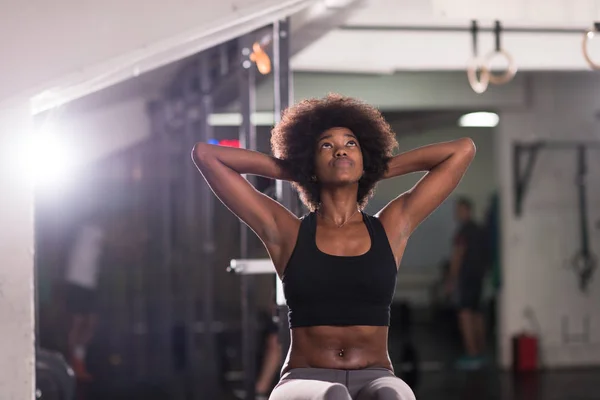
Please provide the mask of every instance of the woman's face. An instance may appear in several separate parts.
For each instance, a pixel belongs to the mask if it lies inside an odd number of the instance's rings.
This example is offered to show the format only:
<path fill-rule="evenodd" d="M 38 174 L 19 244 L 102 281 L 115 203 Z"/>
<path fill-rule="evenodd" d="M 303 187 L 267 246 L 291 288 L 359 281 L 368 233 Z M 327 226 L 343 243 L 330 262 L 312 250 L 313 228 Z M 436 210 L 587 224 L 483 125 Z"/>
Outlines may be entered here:
<path fill-rule="evenodd" d="M 315 159 L 315 174 L 318 182 L 322 184 L 332 184 L 336 185 L 343 184 L 357 183 L 363 174 L 363 158 L 359 143 L 356 137 L 348 128 L 331 128 L 322 133 L 317 140 Z"/>

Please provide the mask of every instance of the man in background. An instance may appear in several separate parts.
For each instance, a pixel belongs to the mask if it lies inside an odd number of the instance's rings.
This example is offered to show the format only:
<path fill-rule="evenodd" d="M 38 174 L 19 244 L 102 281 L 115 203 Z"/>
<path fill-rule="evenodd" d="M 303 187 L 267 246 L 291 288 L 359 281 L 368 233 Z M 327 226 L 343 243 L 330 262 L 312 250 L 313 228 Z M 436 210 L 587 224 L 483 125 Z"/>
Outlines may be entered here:
<path fill-rule="evenodd" d="M 68 358 L 77 378 L 81 380 L 90 380 L 91 376 L 88 372 L 85 364 L 86 350 L 93 337 L 97 323 L 96 304 L 96 293 L 100 260 L 104 244 L 104 232 L 94 219 L 79 228 L 69 255 L 65 273 L 66 287 L 66 307 L 70 317 L 70 324 L 68 334 Z"/>
<path fill-rule="evenodd" d="M 261 339 L 262 343 L 259 344 L 259 367 L 255 386 L 256 400 L 264 400 L 268 399 L 270 393 L 279 380 L 279 374 L 282 366 L 281 353 L 282 352 L 278 334 L 279 330 L 278 319 L 276 315 L 276 305 L 274 295 L 268 312 L 262 313 L 260 317 L 261 325 Z"/>
<path fill-rule="evenodd" d="M 485 324 L 481 301 L 483 285 L 487 267 L 487 244 L 485 232 L 473 219 L 473 204 L 468 198 L 459 198 L 456 204 L 456 216 L 459 226 L 454 238 L 449 272 L 446 284 L 446 292 L 454 294 L 456 298 L 458 310 L 458 320 L 466 354 L 458 360 L 457 367 L 467 369 L 475 369 L 481 367 L 483 363 L 483 353 L 485 349 Z"/>

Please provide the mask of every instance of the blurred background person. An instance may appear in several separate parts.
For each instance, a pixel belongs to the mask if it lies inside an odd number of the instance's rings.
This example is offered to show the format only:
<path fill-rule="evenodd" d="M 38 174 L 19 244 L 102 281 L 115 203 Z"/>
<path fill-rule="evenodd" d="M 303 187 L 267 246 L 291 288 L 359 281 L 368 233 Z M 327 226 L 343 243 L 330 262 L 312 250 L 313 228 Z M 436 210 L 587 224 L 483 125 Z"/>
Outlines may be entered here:
<path fill-rule="evenodd" d="M 259 317 L 261 331 L 259 346 L 258 373 L 255 388 L 256 396 L 257 400 L 266 400 L 279 380 L 279 375 L 282 365 L 282 351 L 278 333 L 279 333 L 279 327 L 275 299 L 273 298 L 272 304 L 268 311 L 261 313 Z"/>
<path fill-rule="evenodd" d="M 488 246 L 484 229 L 473 220 L 473 206 L 470 199 L 463 197 L 456 202 L 456 217 L 459 225 L 453 241 L 452 253 L 445 286 L 446 293 L 455 297 L 458 313 L 458 320 L 465 353 L 457 362 L 457 368 L 474 369 L 481 367 L 484 362 L 483 354 L 486 346 L 485 321 L 482 308 L 482 295 L 484 280 L 487 270 L 487 250 Z"/>
<path fill-rule="evenodd" d="M 69 323 L 67 356 L 78 380 L 90 380 L 91 376 L 85 366 L 86 350 L 94 335 L 98 320 L 97 315 L 97 294 L 98 274 L 105 241 L 105 233 L 95 215 L 82 225 L 77 232 L 68 258 L 65 276 L 66 284 L 66 308 L 69 315 Z"/>

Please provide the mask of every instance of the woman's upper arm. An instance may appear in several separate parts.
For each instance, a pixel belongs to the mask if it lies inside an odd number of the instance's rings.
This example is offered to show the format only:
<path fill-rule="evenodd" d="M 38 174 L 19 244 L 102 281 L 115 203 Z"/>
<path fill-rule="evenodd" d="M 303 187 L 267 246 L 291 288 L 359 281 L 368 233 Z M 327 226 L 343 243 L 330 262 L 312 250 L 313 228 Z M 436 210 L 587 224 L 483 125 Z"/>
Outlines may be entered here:
<path fill-rule="evenodd" d="M 281 244 L 281 233 L 286 226 L 292 225 L 298 218 L 276 201 L 256 189 L 236 171 L 222 162 L 213 152 L 209 151 L 201 145 L 197 145 L 194 149 L 193 155 L 194 161 L 211 189 L 224 205 L 253 230 L 265 244 L 272 251 Z M 256 162 L 261 163 L 268 163 L 272 161 L 267 155 L 254 154 L 249 156 L 257 157 Z M 267 169 L 271 166 L 265 164 L 258 167 Z M 239 156 L 248 156 L 245 152 Z M 273 168 L 277 167 L 273 162 Z"/>
<path fill-rule="evenodd" d="M 424 220 L 447 198 L 460 182 L 475 154 L 475 148 L 471 139 L 460 142 L 455 154 L 428 172 L 413 188 L 399 196 L 387 205 L 379 214 L 380 218 L 392 240 L 398 243 L 407 240 L 410 235 L 418 226 Z"/>

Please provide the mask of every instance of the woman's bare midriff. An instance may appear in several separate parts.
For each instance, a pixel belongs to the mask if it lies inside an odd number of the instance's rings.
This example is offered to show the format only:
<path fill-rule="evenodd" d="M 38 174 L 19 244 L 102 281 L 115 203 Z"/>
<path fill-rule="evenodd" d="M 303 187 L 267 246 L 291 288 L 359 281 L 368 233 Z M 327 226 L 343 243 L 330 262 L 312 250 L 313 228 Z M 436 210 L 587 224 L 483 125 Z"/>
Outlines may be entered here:
<path fill-rule="evenodd" d="M 388 341 L 388 326 L 350 326 L 346 327 L 326 326 L 318 326 L 316 327 L 299 327 L 291 330 L 291 343 L 287 358 L 282 370 L 282 374 L 294 368 L 323 368 L 352 370 L 373 367 L 385 368 L 394 371 L 389 358 L 387 345 Z"/>

